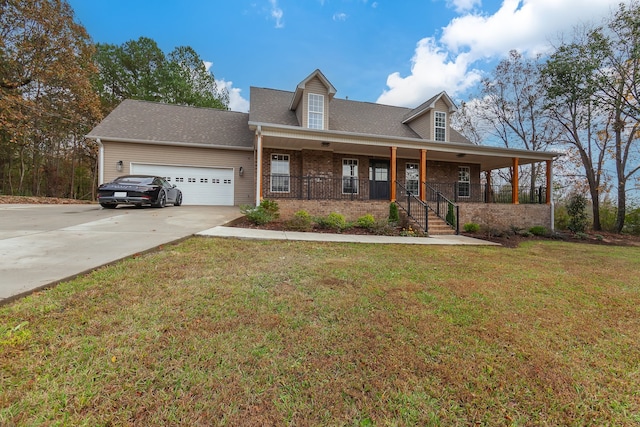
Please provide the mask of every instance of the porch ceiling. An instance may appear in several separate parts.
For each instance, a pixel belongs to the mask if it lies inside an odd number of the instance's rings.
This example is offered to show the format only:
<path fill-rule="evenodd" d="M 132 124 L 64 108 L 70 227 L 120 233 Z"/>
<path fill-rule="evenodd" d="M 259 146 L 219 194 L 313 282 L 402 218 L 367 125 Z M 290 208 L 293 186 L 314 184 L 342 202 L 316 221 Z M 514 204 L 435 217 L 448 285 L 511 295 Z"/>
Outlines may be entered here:
<path fill-rule="evenodd" d="M 391 145 L 397 146 L 397 158 L 419 160 L 421 148 L 427 149 L 427 160 L 449 162 L 459 164 L 479 164 L 482 171 L 512 167 L 514 157 L 518 157 L 520 165 L 523 165 L 550 160 L 558 153 L 537 153 L 524 150 L 503 149 L 495 147 L 451 143 L 448 147 L 441 143 L 435 146 L 421 146 L 415 143 L 400 142 L 396 144 L 382 144 L 378 142 L 362 141 L 351 141 L 347 142 L 314 140 L 293 138 L 278 136 L 263 136 L 263 148 L 290 150 L 310 150 L 327 151 L 341 154 L 366 156 L 380 158 L 389 158 Z"/>

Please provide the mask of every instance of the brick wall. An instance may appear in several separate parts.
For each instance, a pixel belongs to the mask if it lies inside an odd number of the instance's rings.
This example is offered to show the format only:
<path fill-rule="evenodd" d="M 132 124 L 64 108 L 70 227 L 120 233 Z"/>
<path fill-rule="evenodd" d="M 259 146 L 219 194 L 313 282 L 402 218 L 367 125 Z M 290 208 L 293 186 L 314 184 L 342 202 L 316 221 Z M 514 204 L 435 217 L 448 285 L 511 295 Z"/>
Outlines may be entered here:
<path fill-rule="evenodd" d="M 388 217 L 390 201 L 357 201 L 325 200 L 306 200 L 272 199 L 277 201 L 280 209 L 280 217 L 285 220 L 293 217 L 294 213 L 300 210 L 304 210 L 313 216 L 325 216 L 333 212 L 341 214 L 349 221 L 353 221 L 362 216 L 368 214 L 372 214 L 375 219 L 383 219 Z"/>
<path fill-rule="evenodd" d="M 459 203 L 460 219 L 460 224 L 461 230 L 465 223 L 473 222 L 483 226 L 501 230 L 506 230 L 513 226 L 526 229 L 535 226 L 543 226 L 548 229 L 552 229 L 551 218 L 551 205 L 539 204 L 520 204 L 516 205 L 510 204 L 476 203 Z"/>

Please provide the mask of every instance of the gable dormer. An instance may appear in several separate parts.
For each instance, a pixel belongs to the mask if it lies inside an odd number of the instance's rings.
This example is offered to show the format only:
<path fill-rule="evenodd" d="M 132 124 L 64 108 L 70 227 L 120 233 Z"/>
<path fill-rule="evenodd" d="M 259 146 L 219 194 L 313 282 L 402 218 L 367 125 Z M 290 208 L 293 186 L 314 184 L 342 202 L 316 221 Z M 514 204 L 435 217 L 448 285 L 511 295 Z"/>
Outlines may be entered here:
<path fill-rule="evenodd" d="M 293 98 L 290 105 L 290 110 L 295 111 L 300 126 L 305 128 L 320 129 L 329 129 L 329 104 L 337 91 L 334 87 L 322 73 L 317 69 L 296 86 Z"/>
<path fill-rule="evenodd" d="M 402 123 L 410 126 L 421 138 L 441 142 L 447 142 L 451 141 L 450 116 L 457 111 L 456 105 L 444 91 L 433 97 L 408 113 Z"/>

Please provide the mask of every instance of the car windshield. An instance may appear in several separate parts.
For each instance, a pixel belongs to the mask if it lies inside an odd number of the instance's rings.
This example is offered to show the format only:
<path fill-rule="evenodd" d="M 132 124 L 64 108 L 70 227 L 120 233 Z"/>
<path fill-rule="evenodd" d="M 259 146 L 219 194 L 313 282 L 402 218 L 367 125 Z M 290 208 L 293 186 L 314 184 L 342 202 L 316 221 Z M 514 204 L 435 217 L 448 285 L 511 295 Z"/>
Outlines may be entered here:
<path fill-rule="evenodd" d="M 142 177 L 126 176 L 128 177 L 123 177 L 117 178 L 114 182 L 121 184 L 144 185 L 152 185 L 153 183 L 154 177 Z"/>

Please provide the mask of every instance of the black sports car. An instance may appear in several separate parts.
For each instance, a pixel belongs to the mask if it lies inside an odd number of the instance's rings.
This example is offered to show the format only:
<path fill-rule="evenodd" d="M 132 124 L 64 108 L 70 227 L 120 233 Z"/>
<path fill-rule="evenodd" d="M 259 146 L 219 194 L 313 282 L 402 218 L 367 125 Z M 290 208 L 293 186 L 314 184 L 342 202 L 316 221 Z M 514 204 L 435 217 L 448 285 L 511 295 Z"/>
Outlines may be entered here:
<path fill-rule="evenodd" d="M 162 208 L 167 204 L 172 204 L 179 207 L 182 203 L 182 192 L 176 186 L 171 184 L 161 177 L 145 175 L 125 175 L 117 178 L 111 182 L 103 184 L 98 187 L 98 201 L 102 207 L 111 209 L 116 208 L 118 204 L 126 204 L 138 206 L 147 205 L 154 207 Z"/>

